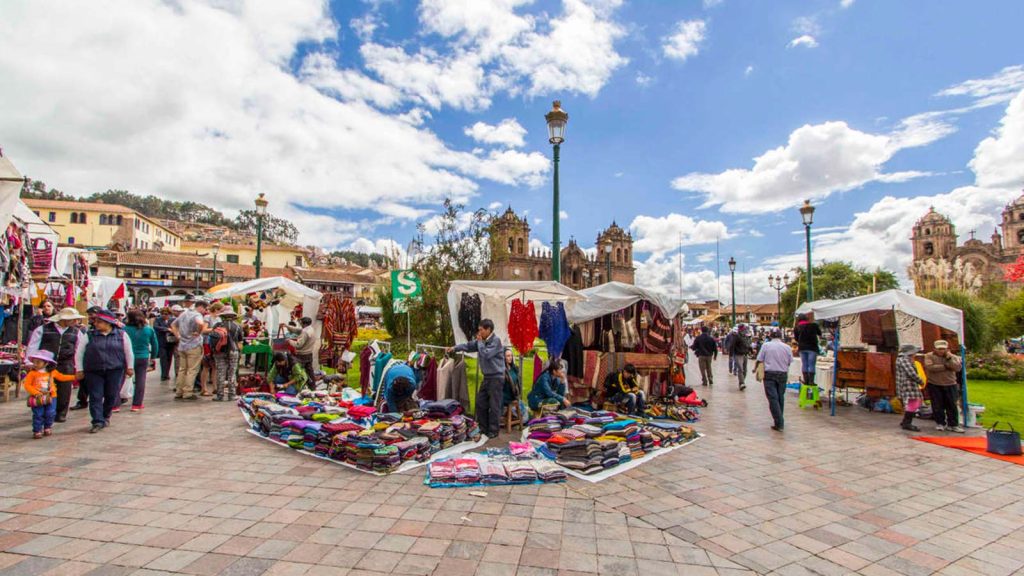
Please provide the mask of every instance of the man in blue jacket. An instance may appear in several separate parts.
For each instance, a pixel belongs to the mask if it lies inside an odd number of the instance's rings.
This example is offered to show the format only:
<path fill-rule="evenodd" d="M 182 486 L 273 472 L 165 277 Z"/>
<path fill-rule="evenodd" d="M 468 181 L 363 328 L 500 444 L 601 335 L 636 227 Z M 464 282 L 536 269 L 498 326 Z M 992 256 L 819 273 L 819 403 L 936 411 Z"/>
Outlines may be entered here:
<path fill-rule="evenodd" d="M 449 352 L 476 352 L 478 356 L 478 364 L 483 376 L 483 380 L 478 389 L 476 400 L 476 418 L 482 432 L 490 438 L 495 438 L 499 435 L 505 371 L 504 347 L 499 337 L 494 334 L 494 325 L 492 320 L 484 319 L 480 322 L 475 340 L 448 349 Z"/>

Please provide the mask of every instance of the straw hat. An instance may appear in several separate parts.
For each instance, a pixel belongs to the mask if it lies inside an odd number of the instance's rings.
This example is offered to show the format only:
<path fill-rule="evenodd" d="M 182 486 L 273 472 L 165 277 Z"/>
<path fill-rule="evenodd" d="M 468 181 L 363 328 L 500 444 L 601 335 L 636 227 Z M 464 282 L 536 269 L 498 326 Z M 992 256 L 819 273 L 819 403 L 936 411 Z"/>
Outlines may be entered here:
<path fill-rule="evenodd" d="M 51 321 L 72 320 L 80 320 L 86 318 L 77 312 L 76 308 L 66 307 L 61 310 L 50 318 Z"/>

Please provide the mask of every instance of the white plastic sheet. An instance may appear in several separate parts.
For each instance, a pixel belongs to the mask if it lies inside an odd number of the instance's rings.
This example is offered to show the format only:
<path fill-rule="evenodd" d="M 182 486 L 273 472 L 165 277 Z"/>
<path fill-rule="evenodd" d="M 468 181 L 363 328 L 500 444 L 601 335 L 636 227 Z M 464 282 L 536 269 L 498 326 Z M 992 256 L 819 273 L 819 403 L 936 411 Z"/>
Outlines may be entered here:
<path fill-rule="evenodd" d="M 0 219 L 1 229 L 5 230 L 12 220 L 16 207 L 20 202 L 19 197 L 24 182 L 23 177 L 10 161 L 7 157 L 0 156 Z"/>
<path fill-rule="evenodd" d="M 567 312 L 568 320 L 573 323 L 584 322 L 617 312 L 642 300 L 646 300 L 657 306 L 663 315 L 670 320 L 675 318 L 678 314 L 689 311 L 685 302 L 672 298 L 662 294 L 631 285 L 618 282 L 610 282 L 580 291 L 586 300 L 575 303 Z"/>

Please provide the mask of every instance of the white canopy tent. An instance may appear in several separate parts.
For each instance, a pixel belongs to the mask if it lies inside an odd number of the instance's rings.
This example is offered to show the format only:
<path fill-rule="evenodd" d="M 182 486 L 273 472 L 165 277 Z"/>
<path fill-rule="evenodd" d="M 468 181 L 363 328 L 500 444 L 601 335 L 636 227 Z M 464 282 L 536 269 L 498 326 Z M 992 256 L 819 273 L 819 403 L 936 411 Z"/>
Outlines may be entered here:
<path fill-rule="evenodd" d="M 685 303 L 662 294 L 631 285 L 618 282 L 610 282 L 580 291 L 586 300 L 575 303 L 567 312 L 569 321 L 575 323 L 584 322 L 617 312 L 642 300 L 650 302 L 655 305 L 668 320 L 674 319 L 678 314 L 687 312 L 688 308 Z"/>
<path fill-rule="evenodd" d="M 505 344 L 509 344 L 507 324 L 513 300 L 519 299 L 536 302 L 561 302 L 565 305 L 567 316 L 574 305 L 584 301 L 586 296 L 555 281 L 452 281 L 447 296 L 448 306 L 456 343 L 466 343 L 466 337 L 459 328 L 458 313 L 462 293 L 478 294 L 481 299 L 481 317 L 491 319 L 495 325 L 495 331 Z M 538 322 L 541 315 L 538 308 Z"/>
<path fill-rule="evenodd" d="M 21 190 L 24 184 L 24 178 L 9 159 L 0 154 L 0 223 L 4 231 L 10 223 L 15 213 L 17 206 L 21 203 L 19 199 Z"/>
<path fill-rule="evenodd" d="M 53 248 L 48 268 L 50 269 L 50 277 L 59 275 L 56 270 L 57 259 L 55 257 L 57 253 L 57 246 L 59 242 L 59 235 L 27 206 L 24 202 L 19 199 L 14 209 L 14 217 L 19 220 L 24 224 L 29 235 L 30 240 L 34 240 L 40 238 L 47 240 Z"/>
<path fill-rule="evenodd" d="M 284 294 L 278 305 L 267 309 L 267 313 L 264 317 L 265 322 L 272 335 L 282 318 L 287 319 L 295 308 L 301 303 L 304 315 L 315 320 L 319 309 L 322 293 L 307 287 L 282 276 L 276 276 L 229 284 L 220 286 L 216 291 L 210 292 L 207 296 L 213 299 L 241 296 L 251 293 L 272 290 L 281 290 Z M 320 324 L 316 322 L 318 338 L 320 333 Z"/>

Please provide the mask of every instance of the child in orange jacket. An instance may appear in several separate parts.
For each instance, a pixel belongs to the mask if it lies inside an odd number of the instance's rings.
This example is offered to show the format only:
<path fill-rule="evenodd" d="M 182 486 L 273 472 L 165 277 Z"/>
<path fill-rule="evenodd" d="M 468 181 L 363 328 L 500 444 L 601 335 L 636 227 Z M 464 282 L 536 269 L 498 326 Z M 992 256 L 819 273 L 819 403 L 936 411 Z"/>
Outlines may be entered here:
<path fill-rule="evenodd" d="M 57 389 L 54 380 L 69 381 L 74 379 L 74 375 L 65 375 L 52 369 L 55 360 L 51 351 L 41 350 L 29 356 L 33 364 L 33 368 L 25 377 L 22 384 L 29 397 L 28 401 L 32 411 L 33 433 L 33 438 L 38 439 L 52 434 L 52 427 L 56 413 L 56 403 Z"/>

